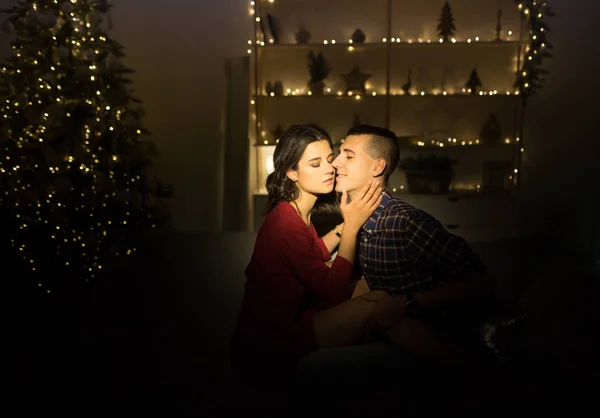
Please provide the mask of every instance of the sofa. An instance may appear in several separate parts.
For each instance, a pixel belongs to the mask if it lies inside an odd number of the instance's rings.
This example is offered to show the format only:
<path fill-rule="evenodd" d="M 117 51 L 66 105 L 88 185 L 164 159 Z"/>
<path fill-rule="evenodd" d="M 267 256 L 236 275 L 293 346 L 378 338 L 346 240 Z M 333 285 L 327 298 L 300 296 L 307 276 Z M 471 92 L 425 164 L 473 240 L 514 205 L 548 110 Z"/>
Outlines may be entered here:
<path fill-rule="evenodd" d="M 150 235 L 131 263 L 130 268 L 106 283 L 96 284 L 94 292 L 84 296 L 68 296 L 51 299 L 38 295 L 35 301 L 21 307 L 23 326 L 21 355 L 27 359 L 27 368 L 20 372 L 20 384 L 30 393 L 37 390 L 46 395 L 61 392 L 53 383 L 57 376 L 68 377 L 71 405 L 98 395 L 103 400 L 98 405 L 121 405 L 136 416 L 187 416 L 192 413 L 213 411 L 216 416 L 236 403 L 249 404 L 251 400 L 237 381 L 229 366 L 229 344 L 244 289 L 244 270 L 251 256 L 256 234 L 247 232 L 189 233 L 168 232 Z M 470 244 L 493 273 L 499 297 L 508 305 L 529 310 L 532 315 L 525 332 L 515 344 L 521 352 L 524 366 L 523 376 L 531 385 L 557 391 L 572 378 L 582 385 L 587 381 L 581 370 L 592 373 L 596 347 L 591 330 L 600 316 L 595 308 L 600 282 L 597 269 L 582 266 L 570 256 L 556 251 L 552 242 L 536 238 Z M 255 398 L 251 401 L 260 404 L 262 400 Z"/>

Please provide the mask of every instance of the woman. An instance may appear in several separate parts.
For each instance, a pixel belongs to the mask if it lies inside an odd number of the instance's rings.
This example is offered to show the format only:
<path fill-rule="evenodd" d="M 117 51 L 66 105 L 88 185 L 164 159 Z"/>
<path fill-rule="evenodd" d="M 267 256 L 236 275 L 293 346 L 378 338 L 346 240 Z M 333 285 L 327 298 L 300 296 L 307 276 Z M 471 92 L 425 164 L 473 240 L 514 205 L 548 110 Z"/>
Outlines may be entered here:
<path fill-rule="evenodd" d="M 232 346 L 232 361 L 245 379 L 252 384 L 266 383 L 270 386 L 281 387 L 293 378 L 297 364 L 303 356 L 319 348 L 354 344 L 361 338 L 361 331 L 368 324 L 374 303 L 386 292 L 370 292 L 360 298 L 349 299 L 352 291 L 353 265 L 358 231 L 381 202 L 381 187 L 377 184 L 366 185 L 357 198 L 348 203 L 347 193 L 343 192 L 339 207 L 345 221 L 322 238 L 318 238 L 310 216 L 319 211 L 336 209 L 334 185 L 335 173 L 331 164 L 334 157 L 331 140 L 325 131 L 314 125 L 296 125 L 288 129 L 282 136 L 274 152 L 274 172 L 268 176 L 269 210 L 258 233 L 253 254 L 245 273 L 247 278 L 244 297 Z M 330 254 L 339 244 L 338 253 L 331 265 L 326 264 Z"/>

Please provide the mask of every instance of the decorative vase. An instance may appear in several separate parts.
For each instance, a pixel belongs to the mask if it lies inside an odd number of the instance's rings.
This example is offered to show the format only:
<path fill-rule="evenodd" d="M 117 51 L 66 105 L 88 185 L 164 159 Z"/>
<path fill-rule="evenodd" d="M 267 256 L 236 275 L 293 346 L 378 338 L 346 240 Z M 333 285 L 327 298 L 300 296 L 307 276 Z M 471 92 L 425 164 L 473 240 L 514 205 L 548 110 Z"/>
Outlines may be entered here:
<path fill-rule="evenodd" d="M 284 88 L 282 82 L 280 81 L 276 81 L 273 86 L 273 88 L 275 96 L 283 96 L 284 92 Z"/>
<path fill-rule="evenodd" d="M 310 80 L 307 84 L 313 96 L 314 95 L 320 96 L 324 94 L 324 86 L 325 86 L 323 81 L 316 81 Z"/>
<path fill-rule="evenodd" d="M 365 42 L 366 38 L 366 35 L 360 30 L 362 29 L 356 29 L 351 38 L 353 43 L 357 44 L 361 44 Z"/>
<path fill-rule="evenodd" d="M 265 89 L 266 95 L 270 96 L 272 92 L 274 95 L 274 88 L 271 82 L 269 81 L 267 81 Z"/>
<path fill-rule="evenodd" d="M 310 41 L 311 37 L 311 33 L 303 27 L 302 26 L 296 34 L 295 37 L 297 44 L 308 44 Z"/>

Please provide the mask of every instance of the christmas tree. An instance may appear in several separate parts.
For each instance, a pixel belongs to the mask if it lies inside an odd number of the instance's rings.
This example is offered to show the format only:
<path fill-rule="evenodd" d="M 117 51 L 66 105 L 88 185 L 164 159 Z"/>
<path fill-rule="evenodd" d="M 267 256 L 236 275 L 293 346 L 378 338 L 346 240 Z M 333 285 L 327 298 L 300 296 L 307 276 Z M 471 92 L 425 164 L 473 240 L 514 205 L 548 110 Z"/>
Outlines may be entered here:
<path fill-rule="evenodd" d="M 478 72 L 476 68 L 474 68 L 471 73 L 468 80 L 465 85 L 465 87 L 470 94 L 473 95 L 477 94 L 478 90 L 482 85 L 481 81 L 479 77 Z"/>
<path fill-rule="evenodd" d="M 437 28 L 438 34 L 444 41 L 448 41 L 449 37 L 454 35 L 456 30 L 453 17 L 451 8 L 448 2 L 446 1 L 443 7 Z"/>
<path fill-rule="evenodd" d="M 143 112 L 138 100 L 131 96 L 127 74 L 133 72 L 120 63 L 124 48 L 109 37 L 103 25 L 111 6 L 104 0 L 18 0 L 12 9 L 2 11 L 8 16 L 1 28 L 14 33 L 13 53 L 0 67 L 0 113 L 3 123 L 0 129 L 0 214 L 4 222 L 0 237 L 8 242 L 41 287 L 47 290 L 96 279 L 110 272 L 124 257 L 135 252 L 144 231 L 165 226 L 168 220 L 161 201 L 170 195 L 170 189 L 158 182 L 152 168 L 153 144 L 140 138 L 147 133 L 140 122 Z"/>

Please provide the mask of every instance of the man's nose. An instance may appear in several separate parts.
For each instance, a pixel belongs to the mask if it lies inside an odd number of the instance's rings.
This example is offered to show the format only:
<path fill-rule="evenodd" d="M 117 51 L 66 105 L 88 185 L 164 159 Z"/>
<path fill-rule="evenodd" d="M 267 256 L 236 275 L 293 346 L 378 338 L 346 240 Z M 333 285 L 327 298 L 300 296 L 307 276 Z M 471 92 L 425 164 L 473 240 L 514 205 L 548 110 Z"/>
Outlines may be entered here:
<path fill-rule="evenodd" d="M 336 169 L 338 169 L 340 166 L 340 156 L 336 157 L 332 163 L 332 166 Z"/>

